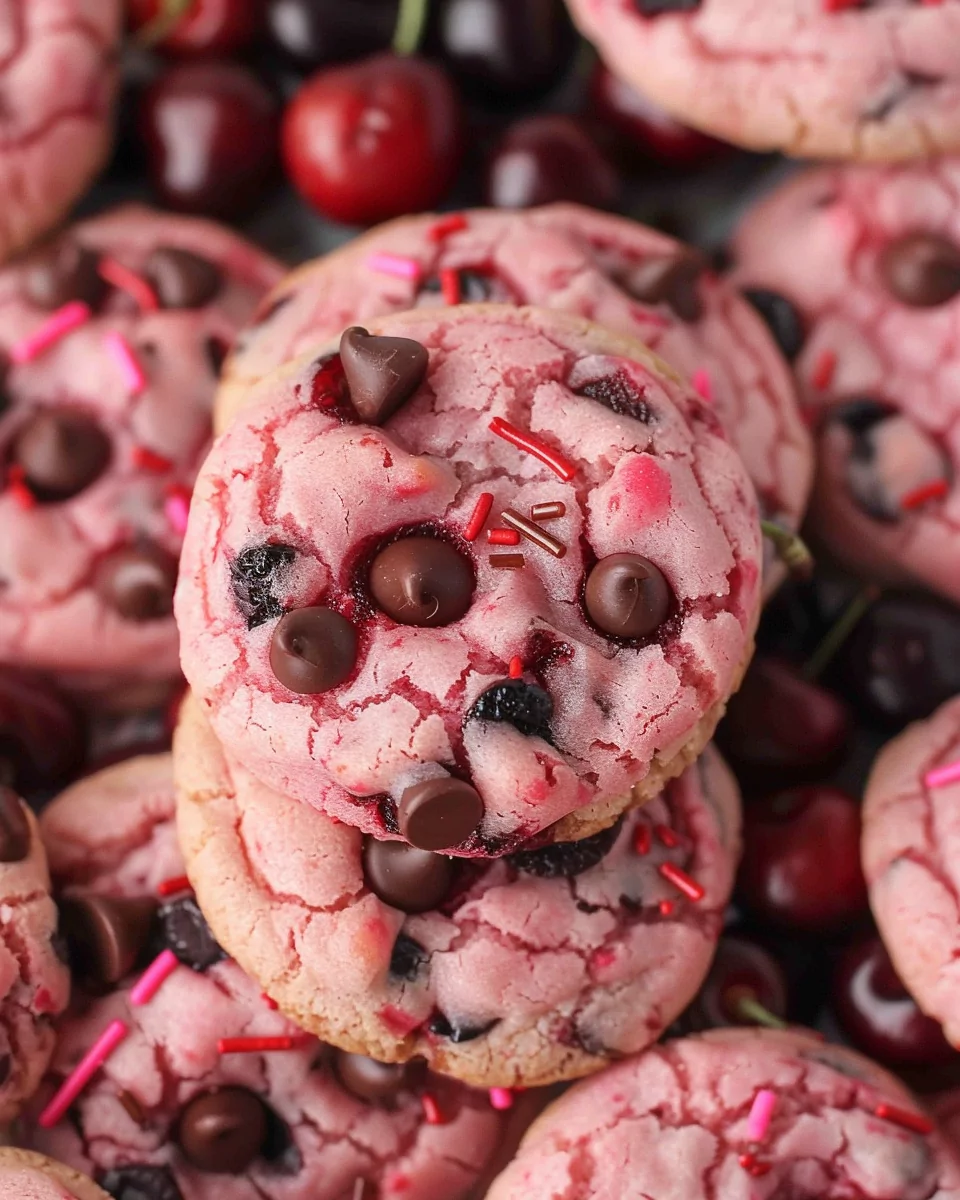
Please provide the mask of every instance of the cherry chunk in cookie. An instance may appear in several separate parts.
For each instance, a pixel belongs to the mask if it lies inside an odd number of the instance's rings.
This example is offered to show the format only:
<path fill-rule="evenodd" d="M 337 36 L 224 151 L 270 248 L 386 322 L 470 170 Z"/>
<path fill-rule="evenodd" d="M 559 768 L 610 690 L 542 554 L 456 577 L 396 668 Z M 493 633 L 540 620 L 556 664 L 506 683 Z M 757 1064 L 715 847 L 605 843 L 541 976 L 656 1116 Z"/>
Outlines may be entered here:
<path fill-rule="evenodd" d="M 207 460 L 193 507 L 177 601 L 186 673 L 225 748 L 261 781 L 368 833 L 466 857 L 502 855 L 530 840 L 577 840 L 607 827 L 627 808 L 652 796 L 702 750 L 749 656 L 760 597 L 760 534 L 754 490 L 709 406 L 646 348 L 573 317 L 535 310 L 480 306 L 454 311 L 419 310 L 346 331 L 337 344 L 304 356 L 254 385 L 249 403 Z"/>

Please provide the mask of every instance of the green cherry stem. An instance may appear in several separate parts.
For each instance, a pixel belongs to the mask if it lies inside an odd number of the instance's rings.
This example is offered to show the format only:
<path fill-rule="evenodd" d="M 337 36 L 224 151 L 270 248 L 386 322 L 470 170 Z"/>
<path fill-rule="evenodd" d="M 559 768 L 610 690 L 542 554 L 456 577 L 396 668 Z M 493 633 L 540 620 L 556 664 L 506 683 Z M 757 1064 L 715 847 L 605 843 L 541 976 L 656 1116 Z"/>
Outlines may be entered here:
<path fill-rule="evenodd" d="M 192 6 L 195 0 L 161 0 L 157 13 L 136 35 L 136 42 L 147 49 L 159 43 L 170 34 Z"/>
<path fill-rule="evenodd" d="M 871 584 L 861 589 L 853 598 L 823 638 L 801 671 L 802 678 L 808 682 L 814 682 L 820 677 L 871 606 L 880 597 L 881 589 L 875 585 Z"/>
<path fill-rule="evenodd" d="M 416 53 L 424 33 L 429 6 L 429 0 L 400 0 L 399 12 L 393 40 L 393 50 L 397 55 L 408 56 Z"/>
<path fill-rule="evenodd" d="M 773 544 L 776 552 L 792 574 L 801 578 L 809 578 L 813 571 L 814 560 L 810 551 L 798 534 L 772 521 L 760 520 L 761 531 Z"/>
<path fill-rule="evenodd" d="M 728 1011 L 740 1018 L 771 1029 L 783 1030 L 788 1028 L 788 1024 L 763 1006 L 749 988 L 733 988 L 728 994 L 726 1004 Z"/>

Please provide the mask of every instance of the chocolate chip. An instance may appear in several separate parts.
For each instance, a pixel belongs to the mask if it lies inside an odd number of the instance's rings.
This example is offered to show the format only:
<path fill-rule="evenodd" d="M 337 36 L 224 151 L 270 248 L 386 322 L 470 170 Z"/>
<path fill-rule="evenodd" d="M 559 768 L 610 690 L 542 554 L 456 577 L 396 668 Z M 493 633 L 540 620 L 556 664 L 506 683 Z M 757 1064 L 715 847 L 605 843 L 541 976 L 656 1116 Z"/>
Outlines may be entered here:
<path fill-rule="evenodd" d="M 375 1102 L 394 1098 L 398 1093 L 417 1085 L 423 1074 L 423 1062 L 401 1063 L 383 1063 L 365 1056 L 337 1049 L 334 1060 L 334 1068 L 338 1078 L 345 1089 L 358 1098 Z"/>
<path fill-rule="evenodd" d="M 13 441 L 10 460 L 22 469 L 25 482 L 36 499 L 43 502 L 64 501 L 76 495 L 95 482 L 107 467 L 111 456 L 111 445 L 108 437 L 95 420 L 78 412 L 51 409 L 37 412 L 20 428 Z"/>
<path fill-rule="evenodd" d="M 347 620 L 334 610 L 321 606 L 293 610 L 283 616 L 274 631 L 270 652 L 271 666 L 276 677 L 283 686 L 298 694 L 315 695 L 331 690 L 345 681 L 355 669 L 358 651 L 357 629 Z"/>
<path fill-rule="evenodd" d="M 24 283 L 25 296 L 33 304 L 46 311 L 53 311 L 73 301 L 85 302 L 94 310 L 99 307 L 107 293 L 108 285 L 99 272 L 99 255 L 70 239 L 65 238 L 48 247 L 40 256 L 34 258 L 27 266 Z"/>
<path fill-rule="evenodd" d="M 633 0 L 634 6 L 639 14 L 644 17 L 654 17 L 669 13 L 692 12 L 698 10 L 703 0 Z"/>
<path fill-rule="evenodd" d="M 369 837 L 364 840 L 363 865 L 366 886 L 383 902 L 407 913 L 422 913 L 434 909 L 446 898 L 454 878 L 454 866 L 449 858 L 399 842 L 381 841 Z"/>
<path fill-rule="evenodd" d="M 259 1156 L 267 1134 L 267 1119 L 264 1105 L 257 1095 L 244 1087 L 224 1087 L 196 1095 L 183 1109 L 177 1127 L 176 1139 L 184 1156 L 191 1165 L 203 1172 L 238 1175 L 245 1171 Z"/>
<path fill-rule="evenodd" d="M 15 792 L 9 787 L 0 785 L 0 862 L 7 863 L 23 861 L 30 854 L 31 830 L 24 805 Z"/>
<path fill-rule="evenodd" d="M 406 840 L 420 849 L 438 851 L 459 845 L 478 829 L 484 813 L 483 802 L 478 792 L 466 782 L 447 776 L 426 780 L 405 789 L 401 797 L 398 810 L 401 833 Z"/>
<path fill-rule="evenodd" d="M 635 554 L 621 553 L 602 558 L 593 568 L 586 581 L 584 603 L 590 619 L 599 630 L 612 636 L 629 640 L 647 637 L 656 631 L 668 614 L 671 600 L 670 588 L 660 570 L 646 558 Z"/>
<path fill-rule="evenodd" d="M 469 609 L 474 589 L 474 574 L 469 560 L 450 544 L 436 538 L 416 536 L 395 541 L 377 554 L 370 567 L 370 589 L 377 604 L 386 614 L 399 623 L 421 627 L 437 627 L 450 624 L 462 618 Z"/>
<path fill-rule="evenodd" d="M 144 1164 L 134 1164 L 106 1171 L 97 1179 L 100 1187 L 116 1200 L 183 1200 L 182 1194 L 169 1167 Z"/>
<path fill-rule="evenodd" d="M 508 857 L 508 862 L 518 870 L 542 878 L 573 877 L 592 869 L 604 859 L 616 843 L 622 824 L 622 819 L 609 828 L 579 841 L 554 843 L 535 850 L 517 852 Z"/>
<path fill-rule="evenodd" d="M 456 1044 L 468 1043 L 488 1034 L 499 1022 L 494 1020 L 482 1025 L 457 1024 L 445 1015 L 437 1012 L 430 1020 L 427 1027 L 430 1033 L 438 1037 L 442 1037 Z"/>
<path fill-rule="evenodd" d="M 885 286 L 902 303 L 910 307 L 925 308 L 940 306 L 953 299 L 960 291 L 960 247 L 951 241 L 938 235 L 919 232 L 898 239 L 884 248 L 879 259 L 879 269 Z"/>
<path fill-rule="evenodd" d="M 231 586 L 236 603 L 250 630 L 282 614 L 283 609 L 277 594 L 284 569 L 295 561 L 295 550 L 290 546 L 279 544 L 262 544 L 245 549 L 231 565 Z"/>
<path fill-rule="evenodd" d="M 340 355 L 353 406 L 363 422 L 374 425 L 382 424 L 415 393 L 426 375 L 429 358 L 426 348 L 412 339 L 371 336 L 365 329 L 355 326 L 345 330 L 340 342 Z"/>
<path fill-rule="evenodd" d="M 177 575 L 177 560 L 159 547 L 144 546 L 139 548 L 128 547 L 108 553 L 97 565 L 94 577 L 94 588 L 104 603 L 123 618 L 135 624 L 168 618 L 173 612 L 173 599 Z"/>
<path fill-rule="evenodd" d="M 634 298 L 649 304 L 665 303 L 682 321 L 696 322 L 703 316 L 704 308 L 699 292 L 700 279 L 706 268 L 706 263 L 702 255 L 691 249 L 683 249 L 674 256 L 663 258 L 653 258 L 631 269 L 628 275 L 622 275 L 619 281 Z"/>
<path fill-rule="evenodd" d="M 391 975 L 411 982 L 415 981 L 422 966 L 430 960 L 426 949 L 407 935 L 401 932 L 397 937 L 391 955 L 389 970 Z"/>
<path fill-rule="evenodd" d="M 771 290 L 759 288 L 748 288 L 743 290 L 743 295 L 764 321 L 783 355 L 791 364 L 796 360 L 806 341 L 806 330 L 804 322 L 797 308 L 783 295 Z"/>
<path fill-rule="evenodd" d="M 150 254 L 143 272 L 156 294 L 161 307 L 167 309 L 196 309 L 204 306 L 215 298 L 223 286 L 223 275 L 219 268 L 208 260 L 189 251 L 173 247 L 159 247 Z"/>
<path fill-rule="evenodd" d="M 209 336 L 204 343 L 204 352 L 212 374 L 215 378 L 219 378 L 222 368 L 230 349 L 229 343 L 223 338 L 216 336 Z"/>
<path fill-rule="evenodd" d="M 592 399 L 606 407 L 618 415 L 625 415 L 648 425 L 653 419 L 653 412 L 636 386 L 622 370 L 611 376 L 606 376 L 588 383 L 575 389 L 575 394 Z"/>
<path fill-rule="evenodd" d="M 201 972 L 223 960 L 226 955 L 215 939 L 196 901 L 191 895 L 169 902 L 159 909 L 160 934 L 163 946 L 173 951 L 179 961 L 196 972 Z"/>
<path fill-rule="evenodd" d="M 71 969 L 85 983 L 99 989 L 115 985 L 127 976 L 142 957 L 154 934 L 158 908 L 157 902 L 149 897 L 112 897 L 94 894 L 77 889 L 65 891 L 59 902 L 60 930 L 68 942 Z"/>
<path fill-rule="evenodd" d="M 547 692 L 537 685 L 527 683 L 522 680 L 504 680 L 489 688 L 479 696 L 467 714 L 467 720 L 473 719 L 510 724 L 525 736 L 536 736 L 554 745 L 550 724 L 554 711 L 553 701 Z"/>

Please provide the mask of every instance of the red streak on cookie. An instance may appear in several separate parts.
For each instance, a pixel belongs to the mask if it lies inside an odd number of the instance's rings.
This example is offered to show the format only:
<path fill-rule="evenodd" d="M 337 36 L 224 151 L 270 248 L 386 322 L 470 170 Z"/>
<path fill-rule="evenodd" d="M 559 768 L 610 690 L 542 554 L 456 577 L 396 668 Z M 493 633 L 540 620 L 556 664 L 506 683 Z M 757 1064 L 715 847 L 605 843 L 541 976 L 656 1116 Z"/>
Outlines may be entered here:
<path fill-rule="evenodd" d="M 25 480 L 25 472 L 19 464 L 13 464 L 8 469 L 6 490 L 21 509 L 28 510 L 34 508 L 37 503 L 36 499 Z"/>
<path fill-rule="evenodd" d="M 390 1031 L 400 1036 L 405 1036 L 418 1027 L 420 1023 L 418 1019 L 391 1005 L 387 1005 L 379 1010 L 378 1015 Z"/>
<path fill-rule="evenodd" d="M 185 875 L 184 875 L 163 880 L 157 887 L 157 894 L 161 897 L 166 897 L 181 892 L 193 890 L 189 878 Z"/>
<path fill-rule="evenodd" d="M 671 848 L 677 848 L 680 844 L 680 839 L 676 832 L 668 826 L 659 823 L 655 828 L 655 832 L 659 841 L 664 847 Z"/>
<path fill-rule="evenodd" d="M 429 230 L 427 236 L 433 242 L 438 243 L 451 234 L 466 229 L 468 225 L 466 215 L 459 213 L 438 220 Z"/>
<path fill-rule="evenodd" d="M 837 364 L 837 354 L 831 350 L 824 350 L 815 363 L 811 377 L 811 384 L 818 390 L 823 390 L 829 387 L 834 375 Z"/>
<path fill-rule="evenodd" d="M 653 457 L 639 456 L 628 461 L 619 473 L 618 478 L 624 489 L 624 498 L 630 501 L 625 507 L 628 515 L 645 525 L 657 520 L 669 510 L 672 495 L 669 475 L 659 465 Z"/>
<path fill-rule="evenodd" d="M 606 948 L 602 948 L 593 953 L 591 963 L 594 968 L 601 969 L 611 966 L 616 960 L 616 952 L 612 949 Z"/>
<path fill-rule="evenodd" d="M 135 467 L 154 473 L 162 473 L 170 470 L 173 465 L 171 460 L 143 446 L 134 446 L 132 453 L 132 458 Z"/>
<path fill-rule="evenodd" d="M 931 481 L 912 490 L 902 497 L 900 503 L 902 509 L 909 511 L 920 507 L 931 500 L 943 498 L 949 493 L 949 482 L 944 479 Z"/>

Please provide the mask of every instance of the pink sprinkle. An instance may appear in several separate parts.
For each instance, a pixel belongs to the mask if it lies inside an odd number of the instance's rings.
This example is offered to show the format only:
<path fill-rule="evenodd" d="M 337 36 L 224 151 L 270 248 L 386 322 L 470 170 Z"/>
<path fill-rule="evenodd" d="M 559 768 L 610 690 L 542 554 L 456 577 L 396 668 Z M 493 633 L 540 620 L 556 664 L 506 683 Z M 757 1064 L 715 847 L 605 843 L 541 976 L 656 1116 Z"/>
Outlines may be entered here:
<path fill-rule="evenodd" d="M 708 371 L 702 368 L 698 368 L 693 374 L 691 378 L 692 385 L 701 398 L 707 402 L 711 402 L 713 398 L 713 392 L 712 379 Z"/>
<path fill-rule="evenodd" d="M 755 1097 L 747 1121 L 746 1135 L 748 1140 L 752 1142 L 760 1142 L 766 1136 L 777 1101 L 777 1095 L 770 1089 L 761 1089 Z"/>
<path fill-rule="evenodd" d="M 510 1109 L 513 1105 L 514 1101 L 512 1092 L 509 1088 L 495 1087 L 488 1090 L 491 1107 L 498 1111 L 505 1111 Z"/>
<path fill-rule="evenodd" d="M 186 531 L 188 519 L 190 498 L 187 489 L 178 487 L 170 490 L 164 501 L 164 513 L 169 524 L 175 533 L 182 536 Z"/>
<path fill-rule="evenodd" d="M 376 253 L 369 256 L 366 260 L 367 267 L 374 271 L 385 274 L 414 281 L 418 280 L 421 274 L 421 266 L 416 260 L 387 253 Z"/>
<path fill-rule="evenodd" d="M 38 1124 L 43 1128 L 51 1128 L 59 1122 L 92 1078 L 128 1033 L 128 1027 L 123 1021 L 114 1020 L 97 1040 L 75 1069 L 66 1079 L 40 1115 Z"/>
<path fill-rule="evenodd" d="M 88 305 L 81 301 L 73 301 L 58 309 L 41 328 L 13 346 L 9 352 L 11 361 L 18 365 L 30 362 L 38 357 L 47 349 L 90 319 L 91 311 Z"/>
<path fill-rule="evenodd" d="M 130 992 L 130 1001 L 133 1006 L 141 1006 L 149 1002 L 156 994 L 164 982 L 177 968 L 179 961 L 171 949 L 165 949 L 144 972 Z"/>
<path fill-rule="evenodd" d="M 104 338 L 104 347 L 118 368 L 128 389 L 133 396 L 139 396 L 147 386 L 147 377 L 127 340 L 118 332 L 108 332 Z"/>
<path fill-rule="evenodd" d="M 923 779 L 924 785 L 928 788 L 941 787 L 960 780 L 960 759 L 953 762 L 934 769 L 926 773 Z"/>

